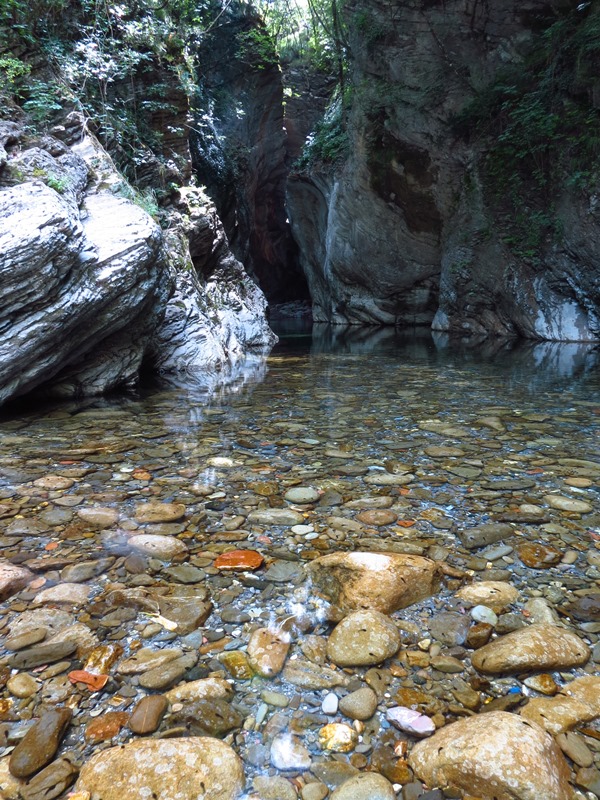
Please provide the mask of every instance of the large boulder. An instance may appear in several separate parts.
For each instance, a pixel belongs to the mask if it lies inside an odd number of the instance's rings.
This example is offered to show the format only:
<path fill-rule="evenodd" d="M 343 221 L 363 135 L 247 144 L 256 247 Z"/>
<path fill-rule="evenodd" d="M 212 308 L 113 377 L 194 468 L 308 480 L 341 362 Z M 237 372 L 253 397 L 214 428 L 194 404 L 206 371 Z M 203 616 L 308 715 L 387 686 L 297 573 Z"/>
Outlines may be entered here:
<path fill-rule="evenodd" d="M 472 665 L 480 672 L 490 674 L 501 674 L 543 670 L 566 669 L 584 664 L 590 659 L 590 651 L 586 644 L 574 633 L 558 626 L 540 624 L 525 627 L 511 632 L 477 650 L 472 657 Z"/>
<path fill-rule="evenodd" d="M 542 728 L 507 712 L 497 711 L 457 721 L 440 729 L 430 738 L 415 745 L 409 757 L 409 764 L 419 778 L 430 786 L 457 787 L 474 796 L 493 797 L 498 800 L 571 800 L 572 794 L 569 784 L 569 767 L 558 746 Z"/>
<path fill-rule="evenodd" d="M 244 784 L 243 764 L 231 747 L 219 740 L 208 737 L 191 737 L 175 739 L 137 740 L 96 753 L 83 765 L 76 787 L 76 791 L 86 791 L 103 800 L 124 800 L 124 798 L 147 797 L 157 800 L 197 800 L 203 798 L 214 800 L 234 800 L 241 795 Z"/>
<path fill-rule="evenodd" d="M 429 597 L 435 590 L 438 574 L 435 562 L 424 557 L 394 553 L 350 552 L 330 554 L 314 559 L 306 569 L 315 590 L 322 595 L 343 614 L 357 609 L 370 609 L 388 614 Z"/>
<path fill-rule="evenodd" d="M 2 306 L 0 312 L 0 403 L 43 384 L 51 384 L 54 392 L 61 395 L 96 394 L 135 381 L 148 340 L 164 308 L 169 291 L 161 248 L 162 239 L 159 227 L 141 208 L 106 191 L 86 198 L 84 220 L 80 220 L 78 211 L 55 190 L 38 180 L 0 190 L 0 278 Z"/>
<path fill-rule="evenodd" d="M 585 676 L 576 679 L 566 685 L 553 697 L 539 697 L 531 698 L 527 704 L 520 712 L 523 717 L 538 724 L 552 734 L 556 735 L 572 729 L 580 724 L 592 721 L 600 717 L 600 676 Z"/>

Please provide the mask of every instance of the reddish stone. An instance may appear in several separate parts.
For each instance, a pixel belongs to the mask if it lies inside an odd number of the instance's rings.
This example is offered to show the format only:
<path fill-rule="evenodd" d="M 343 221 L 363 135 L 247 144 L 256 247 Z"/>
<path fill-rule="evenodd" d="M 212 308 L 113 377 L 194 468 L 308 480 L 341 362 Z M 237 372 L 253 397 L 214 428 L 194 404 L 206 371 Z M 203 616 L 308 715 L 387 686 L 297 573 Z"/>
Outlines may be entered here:
<path fill-rule="evenodd" d="M 125 712 L 115 712 L 108 712 L 97 718 L 92 720 L 87 726 L 85 732 L 85 740 L 93 742 L 97 742 L 111 739 L 119 733 L 122 727 L 126 725 L 129 719 L 129 714 Z"/>
<path fill-rule="evenodd" d="M 363 511 L 357 514 L 357 519 L 365 524 L 379 527 L 389 525 L 397 520 L 397 515 L 393 512 L 387 509 L 372 509 Z"/>
<path fill-rule="evenodd" d="M 213 566 L 222 570 L 237 570 L 241 571 L 250 570 L 255 570 L 262 566 L 264 559 L 262 555 L 256 551 L 250 550 L 235 550 L 224 553 L 216 558 Z"/>
<path fill-rule="evenodd" d="M 561 561 L 563 554 L 557 549 L 551 546 L 538 543 L 524 543 L 516 548 L 519 559 L 527 566 L 531 568 L 540 569 L 548 568 L 557 564 Z"/>

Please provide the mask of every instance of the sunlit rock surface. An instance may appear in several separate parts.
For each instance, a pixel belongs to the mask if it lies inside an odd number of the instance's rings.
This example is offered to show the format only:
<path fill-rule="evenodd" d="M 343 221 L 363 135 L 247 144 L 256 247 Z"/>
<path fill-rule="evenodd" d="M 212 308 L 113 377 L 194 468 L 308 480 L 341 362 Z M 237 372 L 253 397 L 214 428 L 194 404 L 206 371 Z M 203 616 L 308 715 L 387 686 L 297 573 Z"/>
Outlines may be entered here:
<path fill-rule="evenodd" d="M 23 128 L 15 122 L 0 124 L 0 275 L 0 403 L 39 387 L 57 396 L 94 395 L 116 388 L 136 385 L 143 361 L 166 374 L 201 373 L 212 388 L 250 350 L 266 353 L 277 339 L 266 324 L 266 299 L 231 253 L 223 229 L 210 200 L 199 189 L 182 190 L 179 203 L 167 209 L 169 228 L 167 235 L 135 199 L 135 194 L 117 172 L 109 156 L 76 118 L 65 143 L 48 135 L 22 151 Z"/>

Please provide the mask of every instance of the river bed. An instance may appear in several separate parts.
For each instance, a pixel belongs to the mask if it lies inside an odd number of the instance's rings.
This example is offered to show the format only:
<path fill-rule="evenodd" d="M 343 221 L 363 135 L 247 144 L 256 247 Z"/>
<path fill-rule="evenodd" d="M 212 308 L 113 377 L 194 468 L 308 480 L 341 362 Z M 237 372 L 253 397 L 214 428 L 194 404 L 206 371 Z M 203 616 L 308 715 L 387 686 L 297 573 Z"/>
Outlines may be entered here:
<path fill-rule="evenodd" d="M 198 736 L 221 737 L 242 758 L 246 797 L 264 800 L 322 800 L 358 776 L 383 775 L 398 799 L 468 797 L 465 787 L 436 787 L 419 778 L 408 759 L 415 744 L 434 730 L 495 710 L 518 714 L 531 699 L 552 697 L 575 679 L 597 675 L 600 655 L 600 375 L 598 349 L 574 344 L 454 343 L 442 336 L 327 328 L 284 337 L 267 359 L 250 359 L 220 387 L 200 381 L 145 387 L 136 395 L 37 406 L 11 406 L 0 419 L 0 542 L 3 558 L 21 569 L 21 584 L 10 583 L 0 614 L 0 790 L 9 800 L 66 797 L 81 766 L 109 748 L 144 736 L 171 741 Z M 397 629 L 399 646 L 384 658 L 350 666 L 328 644 L 336 622 L 345 615 L 308 576 L 305 567 L 322 556 L 360 552 L 424 558 L 433 563 L 439 583 L 422 599 L 387 614 Z M 588 655 L 577 664 L 532 664 L 485 673 L 470 663 L 478 648 L 533 624 L 556 626 L 579 637 Z M 560 744 L 580 797 L 599 797 L 600 730 L 589 713 Z M 9 760 L 39 716 L 55 708 L 72 710 L 49 758 L 25 752 L 22 779 L 9 774 Z M 502 582 L 515 592 L 504 604 L 470 599 L 459 592 L 483 581 Z M 419 712 L 415 731 L 388 712 L 398 707 Z M 154 698 L 142 723 L 130 720 L 142 696 Z M 189 697 L 185 687 L 205 685 L 215 690 Z M 25 781 L 46 769 L 46 788 Z M 364 790 L 372 800 L 388 795 L 366 783 Z M 80 777 L 77 798 L 94 797 Z"/>

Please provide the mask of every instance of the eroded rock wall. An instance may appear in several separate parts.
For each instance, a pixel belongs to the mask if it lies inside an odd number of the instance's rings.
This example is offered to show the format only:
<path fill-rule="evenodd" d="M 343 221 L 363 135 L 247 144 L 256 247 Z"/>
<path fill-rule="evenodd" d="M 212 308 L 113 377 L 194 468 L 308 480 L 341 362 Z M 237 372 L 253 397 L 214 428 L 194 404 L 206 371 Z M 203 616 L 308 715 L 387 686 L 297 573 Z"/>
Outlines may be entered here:
<path fill-rule="evenodd" d="M 227 240 L 209 199 L 196 188 L 180 189 L 177 202 L 162 214 L 167 234 L 142 207 L 143 203 L 115 168 L 109 156 L 86 129 L 81 116 L 74 114 L 54 132 L 64 137 L 27 135 L 23 121 L 0 123 L 0 403 L 38 388 L 58 396 L 92 395 L 136 384 L 143 361 L 167 373 L 214 372 L 229 366 L 250 350 L 265 350 L 277 340 L 266 323 L 264 296 L 229 250 Z"/>
<path fill-rule="evenodd" d="M 345 5 L 350 34 L 353 93 L 348 112 L 350 155 L 341 165 L 317 164 L 291 177 L 288 186 L 288 209 L 312 296 L 316 321 L 404 325 L 433 323 L 434 329 L 453 332 L 527 336 L 532 338 L 590 340 L 600 338 L 600 218 L 594 191 L 562 191 L 555 203 L 563 236 L 560 242 L 548 242 L 537 264 L 517 257 L 505 241 L 502 221 L 487 201 L 480 173 L 482 145 L 458 137 L 453 124 L 454 117 L 508 65 L 522 64 L 540 32 L 559 13 L 577 6 L 576 2 L 451 0 L 387 3 L 380 0 L 353 0 Z"/>

